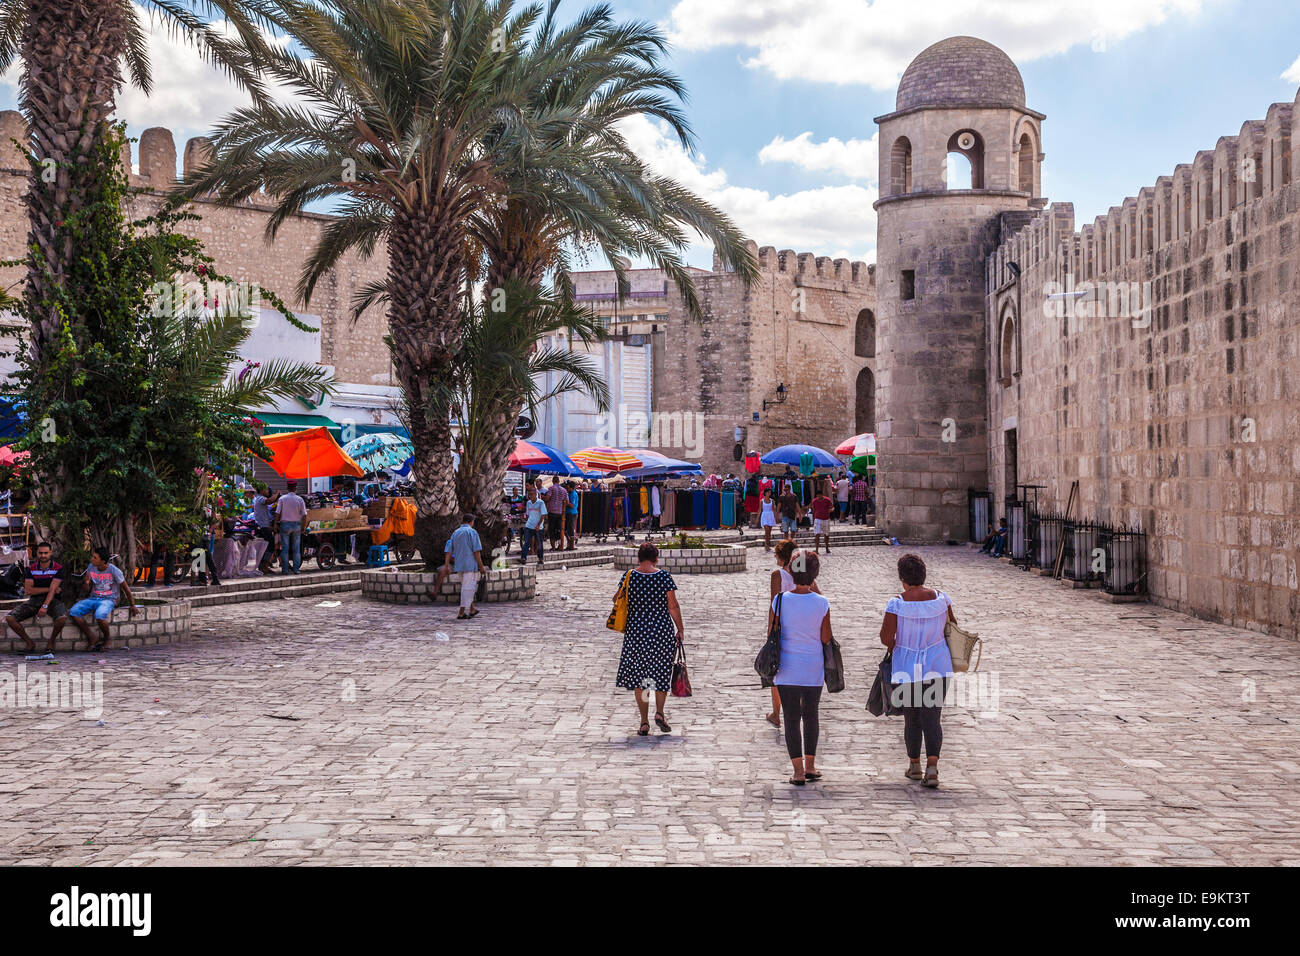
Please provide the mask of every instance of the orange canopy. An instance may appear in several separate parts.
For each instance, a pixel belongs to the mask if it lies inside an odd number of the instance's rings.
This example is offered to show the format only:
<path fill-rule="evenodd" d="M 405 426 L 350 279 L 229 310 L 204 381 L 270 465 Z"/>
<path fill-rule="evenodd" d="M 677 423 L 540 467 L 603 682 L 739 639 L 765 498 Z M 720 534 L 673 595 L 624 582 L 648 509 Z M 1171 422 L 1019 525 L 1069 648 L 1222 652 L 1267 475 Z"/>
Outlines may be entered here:
<path fill-rule="evenodd" d="M 364 473 L 352 458 L 346 454 L 326 427 L 321 426 L 300 431 L 278 434 L 264 437 L 263 442 L 273 453 L 267 463 L 284 478 L 293 480 L 338 476 L 363 477 Z"/>

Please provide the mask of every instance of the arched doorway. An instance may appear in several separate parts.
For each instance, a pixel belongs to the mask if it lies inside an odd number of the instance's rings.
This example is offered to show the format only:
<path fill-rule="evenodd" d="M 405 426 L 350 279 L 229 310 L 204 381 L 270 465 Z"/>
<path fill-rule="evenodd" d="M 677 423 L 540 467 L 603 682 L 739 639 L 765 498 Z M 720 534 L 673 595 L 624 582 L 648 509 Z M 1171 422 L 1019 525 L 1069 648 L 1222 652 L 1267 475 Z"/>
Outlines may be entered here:
<path fill-rule="evenodd" d="M 864 367 L 857 376 L 855 411 L 856 433 L 875 433 L 875 388 L 874 375 L 871 369 Z"/>
<path fill-rule="evenodd" d="M 855 332 L 855 356 L 865 358 L 874 358 L 876 351 L 876 326 L 874 314 L 871 309 L 863 309 L 858 313 Z"/>

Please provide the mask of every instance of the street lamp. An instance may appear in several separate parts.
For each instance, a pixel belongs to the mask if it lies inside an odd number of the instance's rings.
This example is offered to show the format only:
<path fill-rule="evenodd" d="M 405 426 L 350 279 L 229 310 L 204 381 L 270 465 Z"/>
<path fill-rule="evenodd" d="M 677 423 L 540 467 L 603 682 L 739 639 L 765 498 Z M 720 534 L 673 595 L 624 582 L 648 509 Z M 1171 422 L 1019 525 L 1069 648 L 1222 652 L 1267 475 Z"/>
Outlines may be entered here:
<path fill-rule="evenodd" d="M 778 384 L 776 391 L 777 398 L 773 399 L 764 399 L 762 403 L 764 413 L 770 405 L 779 405 L 784 404 L 788 396 L 788 390 L 783 382 Z"/>

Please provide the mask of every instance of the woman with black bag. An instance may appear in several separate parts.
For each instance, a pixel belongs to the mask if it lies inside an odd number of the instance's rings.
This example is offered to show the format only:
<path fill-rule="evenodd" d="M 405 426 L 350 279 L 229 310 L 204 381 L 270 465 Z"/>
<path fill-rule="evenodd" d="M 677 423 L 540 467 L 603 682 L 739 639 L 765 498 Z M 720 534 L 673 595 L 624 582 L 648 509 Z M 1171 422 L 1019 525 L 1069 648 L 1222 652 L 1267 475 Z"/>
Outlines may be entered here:
<path fill-rule="evenodd" d="M 829 645 L 833 639 L 827 598 L 811 589 L 819 572 L 819 558 L 815 553 L 802 550 L 792 556 L 788 567 L 795 587 L 774 597 L 769 618 L 769 633 L 779 628 L 780 662 L 772 681 L 778 690 L 784 715 L 787 750 L 793 766 L 793 774 L 789 781 L 793 785 L 804 786 L 807 780 L 819 780 L 823 775 L 814 768 L 819 732 L 819 703 L 826 675 L 823 645 Z"/>

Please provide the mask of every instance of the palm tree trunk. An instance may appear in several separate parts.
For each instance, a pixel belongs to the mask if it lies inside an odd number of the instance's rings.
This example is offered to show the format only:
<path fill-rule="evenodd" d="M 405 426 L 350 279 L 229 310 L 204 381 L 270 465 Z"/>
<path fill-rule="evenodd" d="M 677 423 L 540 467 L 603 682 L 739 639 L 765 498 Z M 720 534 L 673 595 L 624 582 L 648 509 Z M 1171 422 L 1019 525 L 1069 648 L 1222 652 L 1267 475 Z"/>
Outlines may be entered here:
<path fill-rule="evenodd" d="M 95 161 L 95 148 L 108 134 L 116 96 L 122 84 L 121 61 L 127 45 L 127 27 L 118 4 L 96 0 L 29 0 L 21 40 L 23 67 L 19 93 L 20 107 L 28 122 L 35 165 L 33 181 L 26 197 L 29 219 L 29 246 L 36 252 L 28 271 L 26 295 L 42 317 L 32 328 L 32 353 L 39 359 L 57 337 L 61 321 L 56 299 L 62 276 L 68 273 L 75 253 L 73 233 L 64 224 L 86 206 L 88 196 L 95 195 L 99 173 Z"/>
<path fill-rule="evenodd" d="M 445 540 L 460 522 L 451 445 L 450 410 L 439 387 L 451 381 L 450 370 L 458 343 L 463 290 L 463 227 L 451 217 L 439 217 L 435 209 L 422 215 L 397 214 L 393 223 L 388 280 L 390 296 L 389 320 L 395 372 L 406 390 L 411 409 L 411 427 L 414 452 L 413 475 L 418 516 L 416 522 L 416 546 L 428 566 L 440 563 Z"/>
<path fill-rule="evenodd" d="M 464 512 L 474 514 L 486 561 L 504 541 L 506 524 L 502 516 L 502 502 L 505 474 L 515 446 L 515 430 L 521 409 L 500 407 L 496 409 L 479 409 L 475 412 L 490 419 L 484 427 L 484 438 L 462 464 L 461 471 L 457 478 L 457 488 L 460 505 Z"/>

